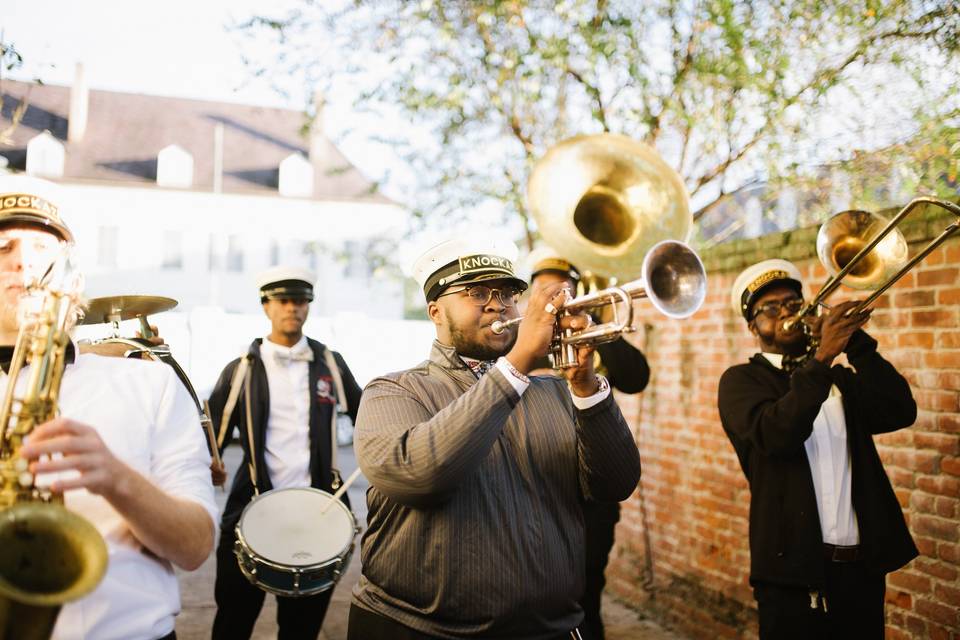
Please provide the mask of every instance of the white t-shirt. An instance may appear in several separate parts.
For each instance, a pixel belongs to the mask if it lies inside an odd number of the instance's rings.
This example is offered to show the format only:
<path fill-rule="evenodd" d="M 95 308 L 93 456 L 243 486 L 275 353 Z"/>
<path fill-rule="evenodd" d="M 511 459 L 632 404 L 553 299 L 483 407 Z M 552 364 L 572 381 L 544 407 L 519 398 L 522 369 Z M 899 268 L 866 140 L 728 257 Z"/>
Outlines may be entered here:
<path fill-rule="evenodd" d="M 218 516 L 209 470 L 210 458 L 195 404 L 171 367 L 162 363 L 82 354 L 64 371 L 59 404 L 61 415 L 94 427 L 112 453 L 170 495 L 196 502 L 206 509 L 214 526 Z M 58 640 L 155 640 L 173 631 L 175 615 L 181 611 L 178 584 L 171 564 L 152 555 L 136 540 L 124 520 L 104 498 L 82 489 L 67 491 L 64 504 L 93 523 L 106 541 L 109 557 L 104 579 L 92 593 L 62 607 L 52 638 Z M 38 485 L 49 484 L 51 476 L 38 477 Z M 18 386 L 24 385 L 29 369 L 21 373 Z M 7 374 L 0 374 L 0 389 L 7 385 Z"/>

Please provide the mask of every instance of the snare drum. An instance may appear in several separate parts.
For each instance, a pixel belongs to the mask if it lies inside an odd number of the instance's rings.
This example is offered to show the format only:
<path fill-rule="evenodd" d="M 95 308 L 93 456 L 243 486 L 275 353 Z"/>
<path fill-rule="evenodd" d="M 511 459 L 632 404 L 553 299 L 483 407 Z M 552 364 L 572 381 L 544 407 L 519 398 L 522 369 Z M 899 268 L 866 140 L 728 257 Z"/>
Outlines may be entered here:
<path fill-rule="evenodd" d="M 236 541 L 234 547 L 241 571 L 251 583 L 270 593 L 291 597 L 309 596 L 332 589 L 346 570 L 355 545 L 354 539 L 358 531 L 353 514 L 341 501 L 336 500 L 325 513 L 320 513 L 332 498 L 330 493 L 315 488 L 288 488 L 269 491 L 254 498 L 245 508 L 236 527 Z"/>

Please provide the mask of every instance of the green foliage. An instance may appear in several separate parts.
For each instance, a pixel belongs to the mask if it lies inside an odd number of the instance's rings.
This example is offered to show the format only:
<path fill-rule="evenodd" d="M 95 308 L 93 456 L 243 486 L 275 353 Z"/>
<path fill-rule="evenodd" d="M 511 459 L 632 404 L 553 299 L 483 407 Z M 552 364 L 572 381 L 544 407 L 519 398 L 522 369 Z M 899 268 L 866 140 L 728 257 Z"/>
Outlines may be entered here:
<path fill-rule="evenodd" d="M 417 130 L 426 129 L 432 137 L 427 143 L 401 131 L 383 132 L 421 180 L 414 205 L 419 222 L 458 215 L 490 198 L 503 203 L 508 217 L 519 215 L 531 243 L 536 230 L 523 205 L 524 184 L 532 162 L 558 141 L 575 134 L 608 131 L 622 133 L 656 146 L 684 178 L 695 204 L 703 211 L 724 196 L 760 180 L 781 183 L 807 175 L 816 167 L 883 151 L 894 165 L 910 145 L 892 144 L 918 134 L 920 123 L 942 120 L 945 110 L 957 109 L 956 63 L 960 46 L 960 9 L 950 0 L 772 0 L 762 2 L 739 0 L 420 0 L 358 0 L 336 13 L 312 1 L 286 17 L 257 17 L 246 26 L 254 35 L 274 34 L 278 55 L 265 65 L 275 73 L 292 73 L 310 85 L 340 74 L 362 87 L 357 109 L 398 108 Z M 903 116 L 881 132 L 874 126 L 877 104 L 894 100 Z"/>

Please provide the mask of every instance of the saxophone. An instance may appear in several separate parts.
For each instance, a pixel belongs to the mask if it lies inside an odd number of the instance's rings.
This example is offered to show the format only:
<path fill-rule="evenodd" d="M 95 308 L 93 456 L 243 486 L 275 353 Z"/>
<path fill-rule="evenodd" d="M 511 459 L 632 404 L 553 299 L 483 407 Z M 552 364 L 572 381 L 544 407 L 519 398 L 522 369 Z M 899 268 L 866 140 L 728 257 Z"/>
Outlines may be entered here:
<path fill-rule="evenodd" d="M 20 453 L 24 440 L 35 427 L 55 417 L 69 339 L 68 333 L 76 318 L 81 280 L 71 264 L 69 253 L 63 252 L 36 283 L 27 285 L 25 297 L 21 305 L 21 321 L 0 413 L 0 577 L 0 640 L 29 640 L 50 638 L 61 605 L 91 592 L 103 577 L 107 561 L 107 549 L 102 537 L 90 521 L 64 508 L 62 495 L 36 486 L 34 477 Z M 17 380 L 25 369 L 26 383 L 18 395 Z"/>

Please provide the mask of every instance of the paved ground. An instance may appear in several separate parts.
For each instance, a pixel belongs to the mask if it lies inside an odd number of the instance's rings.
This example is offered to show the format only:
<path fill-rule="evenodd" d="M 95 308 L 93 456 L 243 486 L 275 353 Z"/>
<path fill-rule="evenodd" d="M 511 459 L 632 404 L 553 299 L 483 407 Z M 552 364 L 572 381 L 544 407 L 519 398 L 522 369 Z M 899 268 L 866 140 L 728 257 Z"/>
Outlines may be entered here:
<path fill-rule="evenodd" d="M 179 640 L 199 640 L 208 638 L 215 610 L 213 591 L 215 564 L 212 555 L 198 571 L 179 575 L 183 606 L 176 628 Z M 603 605 L 608 640 L 681 640 L 680 636 L 664 630 L 651 621 L 644 619 L 627 607 L 607 597 Z M 358 536 L 357 545 L 348 571 L 337 586 L 327 614 L 321 638 L 325 640 L 345 640 L 351 589 L 358 579 L 360 572 Z M 255 628 L 252 640 L 268 640 L 276 637 L 276 609 L 274 596 L 267 595 L 264 606 Z M 361 476 L 350 488 L 349 493 L 355 513 L 361 526 L 365 525 L 366 513 L 365 493 L 367 481 Z M 341 447 L 340 452 L 341 464 L 344 477 L 348 476 L 356 466 L 351 447 Z M 232 474 L 240 461 L 239 446 L 228 447 L 225 463 Z M 217 498 L 222 509 L 227 494 L 218 490 Z"/>

